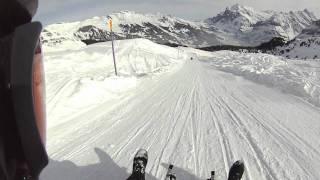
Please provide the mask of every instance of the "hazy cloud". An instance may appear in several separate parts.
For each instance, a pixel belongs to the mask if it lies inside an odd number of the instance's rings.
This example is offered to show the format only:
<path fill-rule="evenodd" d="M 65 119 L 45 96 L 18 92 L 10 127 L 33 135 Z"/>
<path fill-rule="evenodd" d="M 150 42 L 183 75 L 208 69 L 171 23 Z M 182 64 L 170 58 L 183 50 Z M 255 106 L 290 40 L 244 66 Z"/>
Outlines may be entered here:
<path fill-rule="evenodd" d="M 38 12 L 35 19 L 41 21 L 46 24 L 64 21 L 70 21 L 79 20 L 95 16 L 99 16 L 108 14 L 122 10 L 130 10 L 145 13 L 154 13 L 159 12 L 165 14 L 169 14 L 183 18 L 193 20 L 201 20 L 213 16 L 222 11 L 228 6 L 231 6 L 237 3 L 243 5 L 252 7 L 259 10 L 275 10 L 279 11 L 302 10 L 306 8 L 314 12 L 320 18 L 320 0 L 239 0 L 108 0 L 39 0 L 40 4 Z"/>

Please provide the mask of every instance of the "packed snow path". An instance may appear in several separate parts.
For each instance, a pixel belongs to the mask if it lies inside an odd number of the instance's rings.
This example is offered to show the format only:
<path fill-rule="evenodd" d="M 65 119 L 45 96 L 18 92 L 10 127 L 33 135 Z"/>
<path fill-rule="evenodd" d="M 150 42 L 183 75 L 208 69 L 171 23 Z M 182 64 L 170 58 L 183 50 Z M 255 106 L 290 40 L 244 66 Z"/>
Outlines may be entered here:
<path fill-rule="evenodd" d="M 180 69 L 162 76 L 155 80 L 147 78 L 134 90 L 115 105 L 106 104 L 92 109 L 71 121 L 65 122 L 49 129 L 50 138 L 55 140 L 47 145 L 52 162 L 42 175 L 42 179 L 125 179 L 131 170 L 133 157 L 138 148 L 146 148 L 149 153 L 149 159 L 147 167 L 148 179 L 163 179 L 165 175 L 168 164 L 173 162 L 178 180 L 203 179 L 210 177 L 210 171 L 215 170 L 217 180 L 226 180 L 228 169 L 235 160 L 241 159 L 245 162 L 246 168 L 243 179 L 249 180 L 320 179 L 320 125 L 319 121 L 320 115 L 319 109 L 295 96 L 284 94 L 279 91 L 252 82 L 232 74 L 219 71 L 205 62 L 195 60 L 185 62 Z"/>

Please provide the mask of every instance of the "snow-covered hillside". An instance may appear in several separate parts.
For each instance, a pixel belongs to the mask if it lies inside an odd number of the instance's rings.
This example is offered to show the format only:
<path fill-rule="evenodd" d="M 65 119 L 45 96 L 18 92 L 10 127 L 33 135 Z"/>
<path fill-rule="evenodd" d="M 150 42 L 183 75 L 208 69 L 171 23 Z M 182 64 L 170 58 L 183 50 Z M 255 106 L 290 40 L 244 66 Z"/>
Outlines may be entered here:
<path fill-rule="evenodd" d="M 148 179 L 155 180 L 164 178 L 169 163 L 175 164 L 174 171 L 179 179 L 188 180 L 207 179 L 210 175 L 210 171 L 215 170 L 217 180 L 225 180 L 230 166 L 235 160 L 242 159 L 246 166 L 243 180 L 320 179 L 320 144 L 318 140 L 320 135 L 320 118 L 319 103 L 320 71 L 318 62 L 290 60 L 263 54 L 243 54 L 226 51 L 211 53 L 189 48 L 173 48 L 156 44 L 144 39 L 115 41 L 120 77 L 114 76 L 110 42 L 80 47 L 74 46 L 68 49 L 55 49 L 49 46 L 44 46 L 47 89 L 48 134 L 47 148 L 50 158 L 50 164 L 41 175 L 41 179 L 84 180 L 126 179 L 131 171 L 133 156 L 139 148 L 146 148 L 150 154 L 146 170 Z"/>
<path fill-rule="evenodd" d="M 43 42 L 51 46 L 71 40 L 77 43 L 82 41 L 88 44 L 96 42 L 102 42 L 111 40 L 110 33 L 107 27 L 107 21 L 108 17 L 112 17 L 114 30 L 116 39 L 146 38 L 158 43 L 172 43 L 196 47 L 200 47 L 224 44 L 233 45 L 254 46 L 270 40 L 274 37 L 283 37 L 288 40 L 292 39 L 302 31 L 306 27 L 317 18 L 308 10 L 287 13 L 271 11 L 257 11 L 249 7 L 242 6 L 237 4 L 227 9 L 215 17 L 210 18 L 201 22 L 194 22 L 175 17 L 169 15 L 155 14 L 142 14 L 130 11 L 123 11 L 106 16 L 98 17 L 76 22 L 55 24 L 46 27 L 42 36 Z"/>
<path fill-rule="evenodd" d="M 211 29 L 217 29 L 218 36 L 225 39 L 224 44 L 250 46 L 254 45 L 255 46 L 259 45 L 263 42 L 268 42 L 274 37 L 281 37 L 287 40 L 290 40 L 294 38 L 305 28 L 309 26 L 313 21 L 317 20 L 314 14 L 306 9 L 303 11 L 291 12 L 262 11 L 258 11 L 251 8 L 237 4 L 229 8 L 228 8 L 223 12 L 214 17 L 207 19 L 206 21 Z"/>
<path fill-rule="evenodd" d="M 65 121 L 73 117 L 73 115 L 78 115 L 79 108 L 86 109 L 91 106 L 95 106 L 108 100 L 108 96 L 114 98 L 118 92 L 125 91 L 136 84 L 139 77 L 150 76 L 156 75 L 162 72 L 166 72 L 168 69 L 173 68 L 175 64 L 179 64 L 177 59 L 185 58 L 183 54 L 177 49 L 171 48 L 153 43 L 149 40 L 143 39 L 137 39 L 133 40 L 116 41 L 115 44 L 117 67 L 120 77 L 115 77 L 114 72 L 113 59 L 110 42 L 104 43 L 98 43 L 93 45 L 81 47 L 73 46 L 56 49 L 49 46 L 44 46 L 46 63 L 47 97 L 49 124 L 50 128 L 52 121 L 54 125 L 60 124 L 56 121 Z"/>
<path fill-rule="evenodd" d="M 320 21 L 314 21 L 312 25 L 305 29 L 293 40 L 288 42 L 285 46 L 279 47 L 275 50 L 275 54 L 283 56 L 288 58 L 315 59 L 320 59 Z"/>

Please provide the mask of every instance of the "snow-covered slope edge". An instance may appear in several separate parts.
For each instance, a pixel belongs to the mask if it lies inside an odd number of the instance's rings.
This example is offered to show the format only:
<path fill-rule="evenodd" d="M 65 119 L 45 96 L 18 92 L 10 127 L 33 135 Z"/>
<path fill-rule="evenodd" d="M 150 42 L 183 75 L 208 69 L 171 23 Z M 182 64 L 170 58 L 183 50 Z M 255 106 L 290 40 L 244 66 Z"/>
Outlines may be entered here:
<path fill-rule="evenodd" d="M 204 59 L 208 59 L 208 63 L 220 70 L 232 73 L 241 76 L 258 83 L 263 84 L 279 89 L 284 92 L 292 94 L 302 98 L 315 105 L 320 107 L 320 75 L 316 68 L 312 68 L 317 66 L 317 62 L 309 61 L 287 60 L 276 56 L 258 53 L 259 54 L 251 53 L 241 53 L 229 51 L 218 51 L 220 52 L 208 53 L 202 55 Z M 202 51 L 194 51 L 194 53 L 202 54 Z"/>
<path fill-rule="evenodd" d="M 313 22 L 313 24 L 307 28 L 303 30 L 301 34 L 300 34 L 293 40 L 289 42 L 284 46 L 276 48 L 275 53 L 276 55 L 280 55 L 289 58 L 293 58 L 314 59 L 320 59 L 320 20 Z"/>

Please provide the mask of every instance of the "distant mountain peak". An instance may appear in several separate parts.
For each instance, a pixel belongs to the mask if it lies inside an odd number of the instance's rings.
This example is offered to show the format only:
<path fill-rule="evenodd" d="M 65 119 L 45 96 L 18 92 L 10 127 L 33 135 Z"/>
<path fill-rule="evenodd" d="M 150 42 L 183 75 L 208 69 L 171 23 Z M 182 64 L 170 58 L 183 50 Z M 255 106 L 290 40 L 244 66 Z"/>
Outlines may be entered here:
<path fill-rule="evenodd" d="M 263 21 L 264 20 L 270 16 L 269 13 L 264 12 L 256 11 L 251 7 L 245 6 L 239 4 L 235 4 L 235 5 L 226 8 L 225 11 L 224 11 L 220 13 L 216 16 L 208 19 L 209 21 L 207 21 L 210 25 L 210 20 L 212 24 L 217 23 L 219 23 L 224 24 L 228 22 L 236 21 L 239 22 L 238 25 L 235 25 L 239 28 L 241 28 L 242 24 L 241 21 L 246 21 L 245 24 L 248 25 L 253 24 L 259 21 Z"/>
<path fill-rule="evenodd" d="M 234 11 L 240 12 L 241 11 L 250 11 L 248 12 L 253 11 L 254 11 L 254 9 L 250 7 L 242 5 L 237 3 L 237 4 L 232 5 L 229 9 L 228 7 L 229 10 Z"/>
<path fill-rule="evenodd" d="M 136 14 L 137 12 L 130 10 L 122 10 L 117 13 L 128 14 Z"/>

